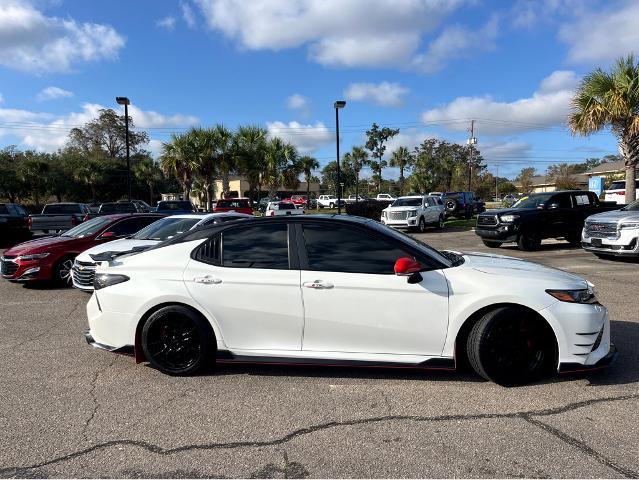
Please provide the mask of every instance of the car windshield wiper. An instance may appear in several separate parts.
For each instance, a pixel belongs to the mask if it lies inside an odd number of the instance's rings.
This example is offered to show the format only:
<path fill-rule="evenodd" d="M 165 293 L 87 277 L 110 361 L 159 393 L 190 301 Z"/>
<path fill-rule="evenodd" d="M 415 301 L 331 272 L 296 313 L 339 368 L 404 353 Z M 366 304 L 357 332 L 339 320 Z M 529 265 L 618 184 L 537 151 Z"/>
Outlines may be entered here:
<path fill-rule="evenodd" d="M 98 262 L 103 261 L 110 261 L 120 256 L 139 253 L 149 248 L 148 246 L 140 246 L 124 251 L 109 251 L 103 252 L 96 254 L 88 254 L 93 260 Z"/>

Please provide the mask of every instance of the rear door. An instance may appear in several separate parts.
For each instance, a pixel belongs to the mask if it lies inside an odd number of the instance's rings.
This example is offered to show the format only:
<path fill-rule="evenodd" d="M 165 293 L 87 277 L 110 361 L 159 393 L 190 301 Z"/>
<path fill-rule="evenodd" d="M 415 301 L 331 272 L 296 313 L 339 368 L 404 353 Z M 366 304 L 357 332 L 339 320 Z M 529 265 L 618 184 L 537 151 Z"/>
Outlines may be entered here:
<path fill-rule="evenodd" d="M 423 271 L 421 283 L 409 284 L 407 278 L 394 275 L 394 262 L 401 257 L 415 257 L 398 243 L 364 229 L 351 225 L 326 226 L 319 223 L 304 223 L 298 230 L 302 245 L 300 263 L 305 322 L 303 342 L 303 350 L 322 352 L 348 352 L 380 354 L 440 355 L 445 341 L 448 324 L 448 288 L 446 278 L 441 270 Z M 426 258 L 416 258 L 425 268 L 433 263 Z"/>
<path fill-rule="evenodd" d="M 303 313 L 300 289 L 300 273 L 297 267 L 297 254 L 289 251 L 289 235 L 287 223 L 274 221 L 231 227 L 201 246 L 188 265 L 184 273 L 184 281 L 191 295 L 209 314 L 218 324 L 227 347 L 232 350 L 300 350 L 303 327 Z"/>

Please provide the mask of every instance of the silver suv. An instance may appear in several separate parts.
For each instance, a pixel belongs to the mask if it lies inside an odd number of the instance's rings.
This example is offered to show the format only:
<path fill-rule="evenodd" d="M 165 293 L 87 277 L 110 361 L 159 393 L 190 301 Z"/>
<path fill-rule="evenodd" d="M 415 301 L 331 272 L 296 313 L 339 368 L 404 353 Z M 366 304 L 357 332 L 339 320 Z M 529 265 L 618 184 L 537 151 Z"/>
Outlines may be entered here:
<path fill-rule="evenodd" d="M 593 215 L 585 219 L 582 235 L 582 247 L 598 256 L 639 256 L 639 199 L 622 209 Z"/>

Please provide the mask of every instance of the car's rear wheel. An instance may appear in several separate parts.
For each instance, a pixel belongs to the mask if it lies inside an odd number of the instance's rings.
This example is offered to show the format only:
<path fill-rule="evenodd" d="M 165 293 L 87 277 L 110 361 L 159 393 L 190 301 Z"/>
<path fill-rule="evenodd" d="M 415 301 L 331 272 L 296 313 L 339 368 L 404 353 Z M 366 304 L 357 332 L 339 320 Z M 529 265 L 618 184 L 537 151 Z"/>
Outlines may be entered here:
<path fill-rule="evenodd" d="M 210 364 L 215 349 L 214 340 L 210 327 L 203 318 L 188 308 L 176 305 L 164 307 L 153 313 L 143 326 L 141 338 L 143 351 L 152 366 L 169 375 L 182 376 L 191 375 L 201 371 Z"/>
<path fill-rule="evenodd" d="M 68 256 L 58 261 L 54 268 L 53 277 L 53 281 L 57 284 L 61 286 L 72 286 L 72 278 L 71 274 L 74 261 L 74 257 Z"/>
<path fill-rule="evenodd" d="M 475 371 L 484 378 L 505 386 L 521 385 L 535 380 L 551 372 L 556 362 L 556 343 L 553 331 L 547 323 L 533 312 L 523 308 L 506 306 L 498 308 L 487 313 L 473 326 L 467 340 L 467 348 L 468 360 Z"/>
<path fill-rule="evenodd" d="M 329 206 L 329 208 L 333 209 L 334 207 L 335 209 L 335 205 L 334 203 L 330 203 Z"/>
<path fill-rule="evenodd" d="M 535 235 L 529 232 L 522 232 L 519 236 L 517 243 L 520 250 L 525 251 L 534 251 L 539 249 L 541 245 L 541 240 Z"/>
<path fill-rule="evenodd" d="M 502 243 L 502 242 L 487 240 L 482 240 L 483 244 L 488 247 L 491 248 L 497 248 L 501 247 Z"/>
<path fill-rule="evenodd" d="M 440 215 L 437 223 L 436 226 L 440 230 L 444 228 L 444 222 L 445 224 L 444 216 L 442 215 Z"/>
<path fill-rule="evenodd" d="M 418 232 L 423 233 L 426 231 L 426 225 L 425 221 L 423 217 L 420 217 L 417 228 L 418 230 Z"/>

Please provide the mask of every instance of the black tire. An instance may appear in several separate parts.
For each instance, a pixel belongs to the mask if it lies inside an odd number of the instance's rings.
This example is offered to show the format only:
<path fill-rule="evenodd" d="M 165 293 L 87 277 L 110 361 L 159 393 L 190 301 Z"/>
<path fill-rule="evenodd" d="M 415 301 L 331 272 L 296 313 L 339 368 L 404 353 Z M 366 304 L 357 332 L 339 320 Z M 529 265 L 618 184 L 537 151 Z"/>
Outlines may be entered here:
<path fill-rule="evenodd" d="M 330 203 L 329 206 L 330 210 L 331 209 L 335 208 L 335 204 L 334 203 Z"/>
<path fill-rule="evenodd" d="M 541 245 L 541 240 L 533 234 L 528 232 L 522 232 L 518 238 L 517 243 L 519 250 L 526 251 L 534 251 L 539 249 Z"/>
<path fill-rule="evenodd" d="M 484 378 L 504 386 L 522 385 L 538 379 L 551 373 L 557 362 L 557 350 L 555 336 L 550 326 L 533 312 L 521 308 L 508 306 L 497 308 L 487 313 L 473 326 L 467 340 L 467 351 L 469 363 L 478 374 Z"/>
<path fill-rule="evenodd" d="M 448 213 L 452 214 L 456 212 L 458 209 L 459 202 L 455 199 L 454 198 L 450 198 L 445 200 L 445 209 Z"/>
<path fill-rule="evenodd" d="M 567 234 L 565 238 L 570 244 L 570 245 L 574 247 L 581 246 L 581 236 L 580 232 L 578 233 L 573 233 L 568 235 Z"/>
<path fill-rule="evenodd" d="M 175 376 L 186 376 L 195 374 L 210 366 L 216 349 L 214 338 L 210 326 L 201 316 L 186 307 L 174 305 L 161 308 L 150 316 L 145 323 L 142 330 L 141 343 L 145 356 L 152 366 L 164 373 Z"/>
<path fill-rule="evenodd" d="M 487 247 L 490 248 L 500 248 L 502 244 L 502 242 L 494 241 L 490 240 L 486 240 L 482 239 L 483 244 Z"/>
<path fill-rule="evenodd" d="M 419 219 L 417 229 L 419 233 L 424 233 L 426 230 L 426 225 L 425 221 L 423 217 L 419 217 L 421 218 Z"/>
<path fill-rule="evenodd" d="M 591 252 L 597 257 L 600 259 L 607 260 L 611 260 L 615 257 L 612 255 L 610 255 L 602 253 L 596 252 Z"/>
<path fill-rule="evenodd" d="M 61 259 L 56 263 L 53 271 L 53 275 L 52 279 L 55 284 L 61 286 L 72 286 L 71 268 L 72 268 L 74 260 L 74 256 L 66 256 Z"/>
<path fill-rule="evenodd" d="M 436 228 L 440 230 L 444 229 L 444 226 L 445 220 L 443 215 L 440 215 L 437 223 L 436 224 Z"/>

